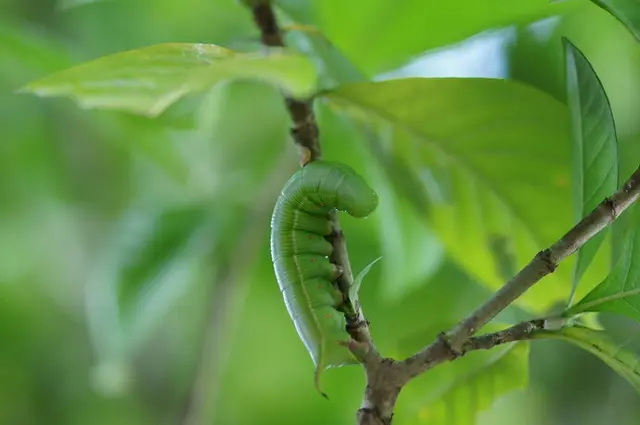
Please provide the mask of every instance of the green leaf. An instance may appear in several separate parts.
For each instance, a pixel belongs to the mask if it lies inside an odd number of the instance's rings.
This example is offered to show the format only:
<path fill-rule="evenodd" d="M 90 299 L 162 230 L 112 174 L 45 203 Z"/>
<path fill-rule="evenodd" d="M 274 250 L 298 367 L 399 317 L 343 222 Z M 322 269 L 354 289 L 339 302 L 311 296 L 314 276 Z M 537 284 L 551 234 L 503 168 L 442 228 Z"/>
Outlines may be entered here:
<path fill-rule="evenodd" d="M 199 232 L 206 216 L 205 211 L 201 208 L 180 209 L 161 211 L 149 214 L 134 212 L 130 215 L 126 216 L 120 228 L 115 231 L 121 238 L 116 249 L 118 258 L 117 296 L 119 305 L 123 313 L 128 313 L 160 281 L 168 271 L 182 255 Z"/>
<path fill-rule="evenodd" d="M 443 260 L 444 250 L 434 232 L 423 218 L 426 211 L 418 209 L 421 199 L 419 186 L 417 191 L 407 193 L 405 184 L 410 181 L 403 178 L 407 175 L 396 168 L 392 170 L 399 170 L 395 174 L 390 172 L 384 173 L 372 161 L 368 167 L 373 178 L 372 183 L 377 189 L 380 201 L 377 210 L 377 219 L 381 243 L 382 254 L 386 260 L 382 269 L 380 296 L 388 302 L 398 302 L 407 294 L 412 292 L 417 286 L 424 285 L 437 270 Z M 385 155 L 386 159 L 393 160 Z M 390 163 L 385 161 L 384 165 Z"/>
<path fill-rule="evenodd" d="M 547 0 L 520 0 L 516 8 L 510 0 L 459 0 L 452 2 L 430 2 L 427 8 L 422 0 L 406 0 L 402 2 L 391 2 L 384 0 L 358 0 L 346 2 L 339 0 L 325 0 L 312 3 L 315 13 L 314 25 L 340 48 L 351 61 L 369 76 L 401 66 L 423 52 L 459 42 L 484 31 L 521 23 L 530 23 L 575 8 L 577 1 L 553 4 Z"/>
<path fill-rule="evenodd" d="M 353 284 L 349 289 L 349 298 L 352 300 L 356 300 L 362 282 L 364 278 L 369 272 L 375 263 L 382 259 L 382 255 L 376 259 L 372 261 L 366 266 L 361 270 L 355 278 Z"/>
<path fill-rule="evenodd" d="M 640 357 L 614 341 L 608 336 L 606 332 L 594 330 L 583 326 L 574 326 L 555 331 L 541 331 L 534 334 L 534 339 L 560 339 L 571 343 L 585 350 L 598 357 L 608 365 L 617 373 L 628 381 L 636 390 L 640 392 Z"/>
<path fill-rule="evenodd" d="M 624 214 L 628 215 L 625 221 L 624 239 L 619 258 L 613 269 L 606 279 L 597 286 L 580 301 L 564 313 L 566 317 L 584 312 L 610 312 L 625 315 L 640 322 L 640 203 L 630 207 Z"/>
<path fill-rule="evenodd" d="M 592 2 L 608 12 L 625 25 L 637 40 L 640 41 L 640 1 L 636 0 L 591 0 Z"/>
<path fill-rule="evenodd" d="M 381 265 L 380 287 L 375 294 L 387 303 L 399 302 L 404 295 L 429 282 L 429 278 L 436 272 L 443 259 L 443 249 L 429 225 L 423 218 L 426 211 L 428 200 L 421 191 L 422 183 L 397 157 L 391 157 L 379 148 L 382 144 L 394 141 L 383 133 L 379 135 L 372 126 L 361 125 L 343 114 L 341 110 L 334 111 L 328 108 L 333 105 L 321 101 L 317 108 L 317 115 L 323 129 L 324 147 L 341 155 L 357 157 L 361 165 L 357 168 L 366 178 L 379 195 L 379 205 L 368 221 L 374 223 L 377 228 L 370 228 L 367 233 L 379 235 L 381 255 L 386 259 Z M 343 140 L 351 140 L 350 147 L 358 147 L 358 152 L 346 153 Z M 333 132 L 339 128 L 342 130 L 339 135 Z"/>
<path fill-rule="evenodd" d="M 556 241 L 572 226 L 568 169 L 570 130 L 567 108 L 547 94 L 522 84 L 498 79 L 426 78 L 409 78 L 381 82 L 348 84 L 323 94 L 325 98 L 346 114 L 370 122 L 382 121 L 393 127 L 393 141 L 386 148 L 388 153 L 401 158 L 421 183 L 420 191 L 427 195 L 430 201 L 424 218 L 440 239 L 448 254 L 483 284 L 494 290 L 502 286 L 505 267 L 504 259 L 495 256 L 490 244 L 499 237 L 509 249 L 510 261 L 518 268 L 529 262 L 535 253 Z M 552 275 L 548 276 L 518 301 L 519 305 L 539 314 L 565 297 L 570 287 L 570 280 L 566 269 L 561 268 Z"/>
<path fill-rule="evenodd" d="M 302 54 L 306 55 L 321 63 L 318 67 L 320 71 L 318 86 L 320 90 L 335 86 L 337 84 L 367 81 L 363 73 L 354 66 L 331 41 L 318 31 L 308 32 L 293 30 L 286 33 L 286 45 L 293 47 Z M 293 16 L 299 14 L 290 6 L 282 3 L 279 8 L 287 10 Z M 282 24 L 296 25 L 291 19 L 284 19 Z M 282 13 L 286 18 L 286 13 Z"/>
<path fill-rule="evenodd" d="M 503 347 L 498 347 L 491 351 L 473 352 L 455 362 L 444 364 L 430 371 L 424 378 L 420 377 L 408 384 L 400 398 L 394 419 L 401 423 L 422 423 L 432 425 L 475 424 L 477 415 L 490 407 L 501 396 L 515 389 L 525 388 L 528 383 L 528 364 L 529 342 L 521 342 Z"/>
<path fill-rule="evenodd" d="M 280 50 L 272 50 L 266 55 L 255 53 L 237 53 L 215 45 L 205 44 L 168 43 L 117 53 L 75 66 L 31 83 L 19 90 L 41 96 L 61 96 L 72 97 L 82 108 L 95 108 L 116 109 L 154 117 L 159 115 L 171 105 L 188 94 L 205 90 L 223 80 L 244 79 L 254 79 L 264 81 L 281 87 L 297 97 L 309 96 L 315 85 L 315 68 L 307 58 Z"/>
<path fill-rule="evenodd" d="M 618 188 L 618 153 L 615 123 L 609 102 L 603 87 L 595 71 L 585 56 L 567 39 L 563 37 L 566 64 L 567 97 L 572 119 L 573 150 L 572 173 L 574 208 L 574 218 L 577 222 L 590 213 L 603 200 Z M 569 297 L 570 303 L 577 286 L 601 245 L 608 229 L 604 230 L 590 239 L 577 253 L 577 258 L 574 270 L 571 293 Z"/>

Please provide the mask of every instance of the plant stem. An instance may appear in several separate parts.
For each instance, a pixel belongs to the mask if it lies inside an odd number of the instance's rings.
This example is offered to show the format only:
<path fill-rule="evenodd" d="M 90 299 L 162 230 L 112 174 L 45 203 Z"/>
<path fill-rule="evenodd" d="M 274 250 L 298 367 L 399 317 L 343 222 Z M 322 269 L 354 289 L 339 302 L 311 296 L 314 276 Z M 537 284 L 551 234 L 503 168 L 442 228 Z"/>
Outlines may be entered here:
<path fill-rule="evenodd" d="M 405 360 L 410 369 L 409 376 L 415 376 L 422 373 L 441 361 L 440 356 L 447 358 L 458 356 L 462 353 L 471 336 L 540 280 L 544 276 L 554 271 L 559 262 L 576 251 L 592 237 L 608 225 L 640 197 L 640 166 L 616 193 L 600 203 L 596 208 L 549 248 L 538 253 L 528 264 L 489 299 L 459 323 L 449 335 L 434 342 L 413 356 Z"/>

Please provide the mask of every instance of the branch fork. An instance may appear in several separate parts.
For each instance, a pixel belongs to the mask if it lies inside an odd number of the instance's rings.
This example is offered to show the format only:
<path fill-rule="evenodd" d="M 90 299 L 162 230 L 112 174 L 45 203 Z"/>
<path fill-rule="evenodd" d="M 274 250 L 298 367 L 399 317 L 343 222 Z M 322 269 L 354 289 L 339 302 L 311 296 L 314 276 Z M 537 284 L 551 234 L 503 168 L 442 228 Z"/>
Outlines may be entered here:
<path fill-rule="evenodd" d="M 545 329 L 546 319 L 537 319 L 520 323 L 501 331 L 475 337 L 475 333 L 545 276 L 554 272 L 560 261 L 575 252 L 591 238 L 614 220 L 640 196 L 640 167 L 615 194 L 606 199 L 549 248 L 537 253 L 531 261 L 492 296 L 447 333 L 440 333 L 433 342 L 415 354 L 401 361 L 382 357 L 376 349 L 369 331 L 369 323 L 364 316 L 359 305 L 354 306 L 356 317 L 347 317 L 346 328 L 353 340 L 340 343 L 349 348 L 364 367 L 367 382 L 361 406 L 357 413 L 357 424 L 362 425 L 391 425 L 394 406 L 401 389 L 413 378 L 446 361 L 452 361 L 472 351 L 490 349 L 499 345 L 531 339 L 535 333 Z M 283 93 L 286 106 L 292 121 L 291 135 L 300 152 L 300 161 L 302 166 L 321 157 L 318 128 L 310 101 L 295 100 Z M 262 43 L 268 47 L 284 47 L 284 42 L 276 18 L 269 0 L 243 0 L 251 11 L 255 22 L 261 33 Z M 343 271 L 338 280 L 339 287 L 346 292 L 354 284 L 345 242 L 337 217 L 334 213 L 332 217 L 334 232 L 329 238 L 334 248 L 330 261 L 339 266 Z"/>

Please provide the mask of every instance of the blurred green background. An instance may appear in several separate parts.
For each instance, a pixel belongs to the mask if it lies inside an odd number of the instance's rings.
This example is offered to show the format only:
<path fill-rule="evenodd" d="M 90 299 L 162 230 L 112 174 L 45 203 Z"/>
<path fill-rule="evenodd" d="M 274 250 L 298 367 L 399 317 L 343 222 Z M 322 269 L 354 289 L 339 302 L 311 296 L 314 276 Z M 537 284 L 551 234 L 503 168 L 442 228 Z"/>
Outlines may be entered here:
<path fill-rule="evenodd" d="M 43 99 L 14 93 L 24 83 L 100 55 L 166 42 L 205 42 L 240 50 L 257 50 L 259 37 L 248 12 L 234 0 L 157 0 L 84 2 L 43 0 L 4 0 L 0 5 L 0 369 L 0 423 L 10 425 L 53 424 L 76 425 L 353 423 L 365 380 L 359 367 L 329 370 L 322 379 L 330 400 L 322 399 L 313 387 L 313 366 L 287 315 L 271 268 L 268 242 L 270 213 L 281 186 L 297 167 L 296 152 L 288 137 L 288 117 L 278 90 L 256 82 L 227 83 L 181 101 L 156 120 L 114 112 L 80 110 L 67 99 Z M 610 98 L 620 138 L 623 176 L 637 166 L 640 155 L 640 46 L 615 19 L 589 2 L 501 1 L 484 0 L 445 2 L 326 1 L 304 2 L 280 1 L 282 17 L 316 27 L 331 40 L 336 50 L 314 36 L 294 32 L 289 35 L 296 47 L 310 54 L 342 52 L 359 72 L 374 80 L 410 76 L 448 76 L 512 78 L 530 84 L 564 102 L 565 93 L 560 35 L 568 36 L 592 62 Z M 342 219 L 355 272 L 377 256 L 385 255 L 363 284 L 361 299 L 374 336 L 384 355 L 409 355 L 483 300 L 490 293 L 468 271 L 449 257 L 431 229 L 377 167 L 360 134 L 329 106 L 317 105 L 324 155 L 351 164 L 371 180 L 383 200 L 379 211 L 367 220 Z M 516 416 L 523 425 L 637 424 L 640 412 L 637 392 L 593 356 L 560 342 L 537 341 L 531 345 L 528 389 L 506 393 L 480 415 L 480 424 L 511 424 Z M 399 399 L 397 423 L 431 423 L 427 407 L 438 394 L 475 376 L 491 358 L 482 354 L 464 370 L 452 368 L 432 378 L 428 392 L 420 390 L 429 375 L 411 384 Z M 601 322 L 632 344 L 640 328 L 619 318 L 603 317 Z M 470 412 L 487 387 L 471 386 L 454 408 Z M 593 282 L 604 275 L 608 262 L 605 250 L 590 271 Z M 526 317 L 522 311 L 511 308 L 504 320 Z M 510 380 L 511 369 L 496 363 L 503 380 Z M 466 425 L 451 414 L 445 423 Z M 330 85 L 332 65 L 322 80 Z M 530 202 L 545 204 L 545 193 Z M 515 366 L 519 381 L 527 373 Z"/>

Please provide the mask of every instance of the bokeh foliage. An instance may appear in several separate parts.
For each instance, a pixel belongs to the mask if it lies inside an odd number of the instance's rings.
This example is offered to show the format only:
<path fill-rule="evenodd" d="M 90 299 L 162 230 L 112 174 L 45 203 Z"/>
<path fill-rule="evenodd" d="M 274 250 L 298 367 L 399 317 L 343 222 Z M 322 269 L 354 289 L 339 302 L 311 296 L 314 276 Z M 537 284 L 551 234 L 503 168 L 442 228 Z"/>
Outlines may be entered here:
<path fill-rule="evenodd" d="M 40 99 L 15 92 L 25 84 L 89 59 L 161 43 L 210 43 L 241 52 L 259 52 L 258 33 L 241 3 L 227 0 L 62 2 L 8 1 L 0 5 L 0 117 L 3 130 L 0 163 L 0 423 L 131 424 L 181 424 L 192 406 L 194 382 L 204 379 L 201 423 L 244 424 L 351 423 L 365 382 L 359 367 L 330 370 L 323 379 L 331 401 L 320 398 L 312 386 L 312 365 L 284 309 L 270 263 L 268 239 L 270 211 L 282 185 L 296 167 L 296 152 L 288 137 L 289 124 L 279 89 L 261 81 L 241 79 L 184 97 L 155 118 L 105 110 L 85 110 L 66 99 Z M 516 268 L 563 233 L 576 218 L 572 200 L 576 171 L 571 161 L 570 100 L 566 95 L 562 35 L 576 45 L 592 65 L 609 99 L 617 132 L 617 161 L 618 174 L 626 178 L 639 162 L 640 47 L 633 33 L 603 9 L 587 1 L 508 1 L 402 2 L 282 1 L 278 3 L 282 20 L 316 27 L 321 34 L 292 30 L 286 39 L 318 66 L 320 89 L 355 83 L 325 94 L 316 105 L 325 158 L 345 161 L 365 175 L 381 196 L 380 208 L 367 220 L 342 219 L 355 272 L 382 254 L 363 284 L 360 297 L 379 349 L 391 357 L 411 354 L 478 304 Z M 510 423 L 515 414 L 527 424 L 635 424 L 640 414 L 634 389 L 597 358 L 562 341 L 541 341 L 474 354 L 411 382 L 398 402 L 397 423 L 466 424 L 481 408 L 480 423 Z M 483 31 L 511 27 L 504 49 L 508 80 L 391 81 L 372 85 L 367 79 L 395 69 L 425 51 L 449 47 Z M 570 259 L 518 304 L 497 318 L 502 324 L 565 307 L 575 272 L 575 259 Z M 621 238 L 629 233 L 630 214 L 606 236 L 581 280 L 574 299 L 580 300 L 605 278 L 618 258 L 631 263 L 634 254 L 620 255 Z M 618 316 L 604 315 L 599 319 L 624 348 L 633 352 L 638 325 Z M 287 65 L 272 74 L 293 88 L 307 89 L 312 74 Z M 229 66 L 245 78 L 260 71 L 243 61 Z M 205 336 L 214 333 L 213 357 L 201 359 Z M 542 35 L 534 30 L 543 18 L 550 29 Z M 619 10 L 624 0 L 606 2 Z M 598 174 L 593 187 L 607 179 Z"/>

